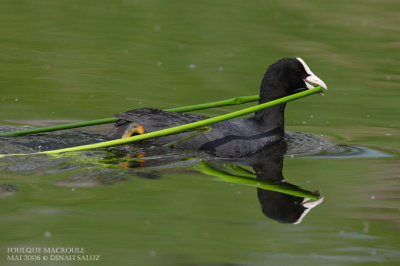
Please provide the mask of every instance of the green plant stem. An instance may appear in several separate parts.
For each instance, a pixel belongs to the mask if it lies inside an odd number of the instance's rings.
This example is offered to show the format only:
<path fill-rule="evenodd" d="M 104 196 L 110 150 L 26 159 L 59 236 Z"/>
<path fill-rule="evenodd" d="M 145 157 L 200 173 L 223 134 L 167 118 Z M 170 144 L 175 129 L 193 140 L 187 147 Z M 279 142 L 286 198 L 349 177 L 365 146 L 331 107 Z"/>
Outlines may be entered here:
<path fill-rule="evenodd" d="M 231 119 L 258 111 L 264 109 L 301 98 L 323 91 L 319 85 L 318 87 L 297 93 L 265 103 L 229 113 L 195 122 L 174 127 L 137 135 L 127 138 L 119 139 L 91 144 L 54 150 L 32 153 L 33 154 L 56 154 L 66 152 L 79 151 L 100 148 L 110 147 L 148 139 L 171 135 L 195 129 L 215 123 Z M 15 155 L 27 155 L 25 154 L 8 154 L 4 155 L 0 155 L 0 157 Z"/>
<path fill-rule="evenodd" d="M 120 119 L 113 117 L 109 118 L 106 118 L 74 123 L 36 128 L 16 131 L 0 133 L 0 136 L 12 136 L 32 134 L 62 130 L 95 125 L 117 122 Z M 247 96 L 237 97 L 229 99 L 207 103 L 200 104 L 173 108 L 165 109 L 166 111 L 177 112 L 185 112 L 194 111 L 225 106 L 236 105 L 256 101 L 260 98 L 257 94 L 252 96 Z"/>
<path fill-rule="evenodd" d="M 245 96 L 237 97 L 229 99 L 218 101 L 213 102 L 194 105 L 179 107 L 178 107 L 167 109 L 164 111 L 179 112 L 183 112 L 196 111 L 200 110 L 213 108 L 226 106 L 243 104 L 260 100 L 258 95 L 253 95 L 251 96 Z"/>
<path fill-rule="evenodd" d="M 75 128 L 89 126 L 102 124 L 111 123 L 118 121 L 120 119 L 113 117 L 109 118 L 106 118 L 88 121 L 81 122 L 71 123 L 60 125 L 42 127 L 16 131 L 0 133 L 0 136 L 12 136 L 23 135 L 32 134 L 62 130 L 70 129 Z"/>

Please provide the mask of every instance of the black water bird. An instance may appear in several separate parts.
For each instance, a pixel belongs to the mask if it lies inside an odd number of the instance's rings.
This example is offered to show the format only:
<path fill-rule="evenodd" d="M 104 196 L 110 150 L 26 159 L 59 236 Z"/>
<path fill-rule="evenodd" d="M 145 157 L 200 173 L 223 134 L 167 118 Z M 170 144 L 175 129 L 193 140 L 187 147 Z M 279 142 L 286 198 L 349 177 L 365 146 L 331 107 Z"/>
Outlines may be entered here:
<path fill-rule="evenodd" d="M 255 113 L 253 117 L 224 121 L 210 125 L 209 130 L 193 137 L 193 132 L 187 132 L 143 141 L 140 145 L 171 145 L 178 149 L 201 150 L 218 157 L 245 157 L 255 153 L 270 145 L 278 142 L 284 138 L 284 111 L 286 104 L 282 104 Z M 300 88 L 313 88 L 318 85 L 327 90 L 325 83 L 315 75 L 301 58 L 284 58 L 269 66 L 261 82 L 259 104 L 290 95 Z M 150 132 L 207 119 L 207 116 L 194 114 L 170 112 L 148 108 L 141 108 L 113 115 L 121 120 L 116 123 L 114 128 L 107 138 L 114 139 L 128 137 L 134 134 L 140 134 L 146 132 Z"/>

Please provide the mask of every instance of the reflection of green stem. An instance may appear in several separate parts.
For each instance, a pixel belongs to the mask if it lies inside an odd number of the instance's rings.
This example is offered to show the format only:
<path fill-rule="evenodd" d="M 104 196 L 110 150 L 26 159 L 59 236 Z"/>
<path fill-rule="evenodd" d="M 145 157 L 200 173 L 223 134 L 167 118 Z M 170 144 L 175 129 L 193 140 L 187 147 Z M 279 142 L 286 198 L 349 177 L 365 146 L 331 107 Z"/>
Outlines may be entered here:
<path fill-rule="evenodd" d="M 237 111 L 222 115 L 187 124 L 169 128 L 134 136 L 127 138 L 119 139 L 97 143 L 55 150 L 39 152 L 32 154 L 55 154 L 65 152 L 86 150 L 90 149 L 110 147 L 154 138 L 176 134 L 187 131 L 196 129 L 215 123 L 231 119 L 271 107 L 275 106 L 320 92 L 322 92 L 322 88 L 319 86 L 314 88 L 284 97 L 265 103 L 254 106 Z M 24 155 L 22 154 L 2 154 L 0 157 L 15 155 Z"/>
<path fill-rule="evenodd" d="M 241 166 L 234 164 L 228 164 L 226 167 L 231 170 L 235 172 L 237 174 L 241 176 L 254 178 L 255 177 L 255 173 L 249 170 L 244 168 Z"/>
<path fill-rule="evenodd" d="M 117 122 L 119 119 L 115 117 L 110 117 L 112 118 L 107 118 L 81 122 L 72 123 L 60 125 L 42 127 L 17 131 L 0 133 L 0 136 L 10 136 L 31 134 L 62 130 L 81 127 L 90 126 L 109 123 Z M 260 98 L 257 94 L 252 96 L 247 96 L 237 97 L 229 99 L 207 103 L 187 106 L 166 109 L 166 111 L 177 112 L 185 112 L 194 111 L 224 106 L 237 105 L 250 102 L 256 101 Z"/>
<path fill-rule="evenodd" d="M 312 193 L 313 192 L 308 191 L 298 188 L 285 186 L 284 184 L 280 185 L 272 183 L 265 181 L 257 180 L 254 178 L 242 176 L 233 175 L 229 173 L 220 170 L 212 167 L 208 163 L 203 162 L 198 165 L 194 167 L 205 174 L 214 176 L 219 177 L 221 181 L 236 183 L 249 186 L 278 192 L 294 196 L 302 197 L 306 198 L 315 199 L 315 200 L 320 198 L 320 196 Z"/>

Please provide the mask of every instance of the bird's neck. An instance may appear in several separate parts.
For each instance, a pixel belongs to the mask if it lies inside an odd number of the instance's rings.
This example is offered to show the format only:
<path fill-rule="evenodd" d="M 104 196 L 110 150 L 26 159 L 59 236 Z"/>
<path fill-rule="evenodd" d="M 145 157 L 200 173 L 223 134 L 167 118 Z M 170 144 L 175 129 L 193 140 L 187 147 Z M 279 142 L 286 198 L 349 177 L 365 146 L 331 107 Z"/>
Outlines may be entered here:
<path fill-rule="evenodd" d="M 278 134 L 282 136 L 284 135 L 284 113 L 285 105 L 287 104 L 280 104 L 282 105 L 275 106 L 259 111 L 258 110 L 255 114 L 255 118 L 261 125 L 264 128 L 265 132 L 269 132 L 274 131 L 275 134 Z M 270 101 L 269 100 L 261 101 L 260 99 L 259 104 L 266 102 Z"/>
<path fill-rule="evenodd" d="M 284 135 L 284 112 L 286 104 L 282 104 L 277 106 L 272 107 L 259 111 L 255 113 L 255 117 L 258 122 L 264 128 L 265 132 L 274 131 L 275 134 Z M 281 98 L 286 90 L 286 84 L 285 84 L 270 77 L 273 77 L 280 74 L 278 73 L 272 73 L 269 69 L 263 79 L 260 88 L 260 97 L 259 104 L 260 104 Z"/>

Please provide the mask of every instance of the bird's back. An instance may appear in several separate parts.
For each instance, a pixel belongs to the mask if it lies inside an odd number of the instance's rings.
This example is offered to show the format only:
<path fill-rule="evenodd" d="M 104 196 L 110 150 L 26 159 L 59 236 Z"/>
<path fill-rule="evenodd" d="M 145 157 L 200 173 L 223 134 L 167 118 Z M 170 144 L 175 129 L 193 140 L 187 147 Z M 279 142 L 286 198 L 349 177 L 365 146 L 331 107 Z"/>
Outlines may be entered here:
<path fill-rule="evenodd" d="M 204 132 L 193 137 L 196 132 L 191 131 L 163 137 L 147 140 L 141 143 L 147 145 L 170 145 L 180 149 L 201 150 L 220 157 L 244 157 L 254 153 L 260 150 L 266 146 L 279 141 L 282 137 L 276 132 L 264 132 L 260 124 L 256 122 L 254 118 L 244 118 L 246 119 L 229 120 L 209 125 L 204 128 L 198 130 Z M 129 126 L 133 125 L 142 126 L 146 132 L 152 132 L 163 129 L 190 123 L 210 118 L 206 116 L 194 114 L 170 112 L 148 108 L 143 108 L 113 115 L 121 120 L 116 123 L 116 127 L 107 138 L 112 139 L 121 138 Z"/>

